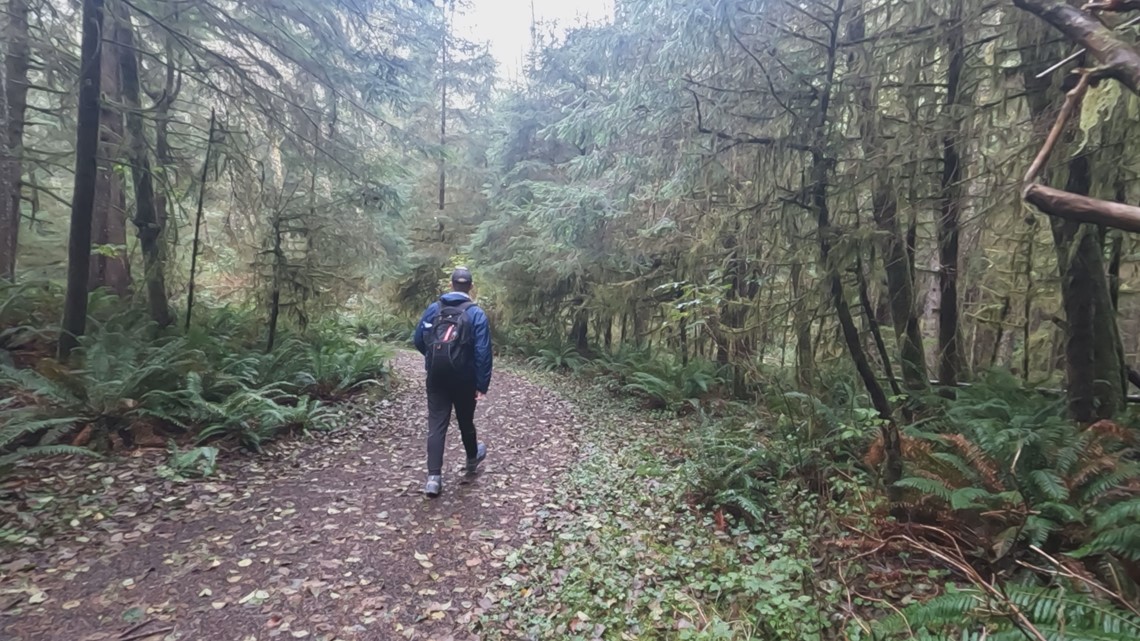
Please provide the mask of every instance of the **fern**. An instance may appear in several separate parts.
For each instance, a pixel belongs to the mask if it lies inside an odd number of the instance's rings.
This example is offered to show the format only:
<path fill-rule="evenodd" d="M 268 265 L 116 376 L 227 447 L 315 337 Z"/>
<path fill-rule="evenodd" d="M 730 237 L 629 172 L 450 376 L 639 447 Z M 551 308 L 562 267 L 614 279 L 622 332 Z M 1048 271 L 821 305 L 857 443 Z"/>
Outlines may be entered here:
<path fill-rule="evenodd" d="M 942 482 L 934 479 L 917 477 L 909 477 L 900 480 L 895 485 L 899 487 L 914 489 L 924 494 L 932 495 L 949 503 L 953 501 L 954 497 L 955 491 Z"/>
<path fill-rule="evenodd" d="M 1139 501 L 1140 469 L 1134 461 L 1135 451 L 1116 433 L 1105 433 L 1105 426 L 1083 428 L 1062 417 L 1060 406 L 1021 388 L 1007 377 L 995 376 L 963 392 L 957 401 L 950 403 L 943 422 L 904 429 L 905 439 L 926 444 L 927 448 L 903 447 L 907 455 L 904 478 L 897 483 L 905 505 L 956 511 L 955 527 L 972 529 L 977 536 L 1004 538 L 999 549 L 1007 551 L 1013 544 L 1042 545 L 1055 538 L 1067 551 L 1079 547 L 1082 555 L 1109 553 L 1131 557 L 1128 532 L 1115 530 L 1135 524 L 1140 507 L 1131 507 L 1131 501 Z"/>
<path fill-rule="evenodd" d="M 0 471 L 6 471 L 21 461 L 34 458 L 42 458 L 58 456 L 81 456 L 98 458 L 98 454 L 86 448 L 57 444 L 21 448 L 0 457 Z"/>
<path fill-rule="evenodd" d="M 1140 618 L 1112 604 L 1099 600 L 1088 594 L 1071 592 L 1059 587 L 1045 587 L 1010 584 L 1002 587 L 1004 599 L 995 599 L 978 589 L 951 588 L 948 592 L 924 603 L 912 605 L 881 622 L 882 630 L 891 638 L 928 638 L 947 639 L 974 638 L 978 634 L 990 639 L 1026 639 L 1026 635 L 1013 615 L 1013 607 L 1048 639 L 1071 641 L 1082 639 L 1102 641 L 1121 641 L 1140 637 Z"/>
<path fill-rule="evenodd" d="M 574 346 L 557 346 L 546 348 L 540 348 L 535 355 L 528 359 L 528 364 L 549 371 L 565 370 L 573 372 L 579 371 L 585 365 L 586 361 Z"/>

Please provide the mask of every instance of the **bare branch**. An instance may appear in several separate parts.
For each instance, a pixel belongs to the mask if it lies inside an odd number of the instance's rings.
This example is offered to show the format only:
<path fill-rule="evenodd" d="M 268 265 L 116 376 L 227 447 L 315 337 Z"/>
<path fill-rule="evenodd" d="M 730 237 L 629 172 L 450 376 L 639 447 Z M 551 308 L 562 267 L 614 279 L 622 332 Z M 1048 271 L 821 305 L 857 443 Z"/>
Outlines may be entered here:
<path fill-rule="evenodd" d="M 697 130 L 701 133 L 713 135 L 719 139 L 729 141 L 735 145 L 744 144 L 771 145 L 782 145 L 793 150 L 811 152 L 811 146 L 771 137 L 760 137 L 748 135 L 735 135 L 709 129 L 704 125 L 702 112 L 698 94 L 691 89 L 687 89 L 694 97 L 697 120 Z"/>
<path fill-rule="evenodd" d="M 1023 192 L 1023 199 L 1046 214 L 1078 222 L 1101 225 L 1140 234 L 1140 207 L 1102 200 L 1080 195 L 1034 183 L 1027 186 Z"/>
<path fill-rule="evenodd" d="M 1051 154 L 1060 138 L 1068 121 L 1083 99 L 1089 87 L 1090 81 L 1090 73 L 1082 72 L 1076 86 L 1066 94 L 1065 102 L 1045 143 L 1037 155 L 1024 177 L 1023 182 L 1027 184 L 1034 182 L 1041 171 L 1050 158 Z"/>

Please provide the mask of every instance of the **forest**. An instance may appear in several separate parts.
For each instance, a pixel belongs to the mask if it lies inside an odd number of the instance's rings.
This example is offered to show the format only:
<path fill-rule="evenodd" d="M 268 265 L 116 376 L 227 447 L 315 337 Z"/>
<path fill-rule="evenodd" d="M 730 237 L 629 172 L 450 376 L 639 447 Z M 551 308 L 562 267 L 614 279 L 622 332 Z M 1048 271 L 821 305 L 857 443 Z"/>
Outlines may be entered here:
<path fill-rule="evenodd" d="M 531 18 L 529 51 L 517 77 L 455 25 L 476 0 L 0 0 L 0 632 L 4 638 L 140 641 L 191 639 L 923 639 L 1130 640 L 1140 638 L 1140 161 L 1140 0 L 612 0 L 609 14 L 568 27 Z M 470 267 L 497 353 L 493 390 L 476 418 L 491 451 L 487 471 L 430 502 L 419 495 L 425 416 L 422 363 L 410 347 L 416 321 L 459 265 Z M 462 456 L 450 436 L 449 465 Z"/>

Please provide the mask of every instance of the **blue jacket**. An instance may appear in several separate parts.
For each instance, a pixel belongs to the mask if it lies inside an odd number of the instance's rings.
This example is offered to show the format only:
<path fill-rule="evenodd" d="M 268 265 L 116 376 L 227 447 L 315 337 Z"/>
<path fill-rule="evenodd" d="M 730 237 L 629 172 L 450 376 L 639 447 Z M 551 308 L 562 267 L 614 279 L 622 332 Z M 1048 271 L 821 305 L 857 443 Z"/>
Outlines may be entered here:
<path fill-rule="evenodd" d="M 488 320 L 483 310 L 476 305 L 471 305 L 466 312 L 474 332 L 474 362 L 476 390 L 484 394 L 488 391 L 492 373 L 493 361 L 491 335 Z M 417 350 L 426 357 L 427 347 L 424 335 L 439 313 L 440 302 L 438 301 L 429 305 L 415 329 L 414 342 Z M 442 300 L 449 303 L 458 303 L 470 299 L 467 294 L 460 292 L 451 292 L 443 295 Z"/>

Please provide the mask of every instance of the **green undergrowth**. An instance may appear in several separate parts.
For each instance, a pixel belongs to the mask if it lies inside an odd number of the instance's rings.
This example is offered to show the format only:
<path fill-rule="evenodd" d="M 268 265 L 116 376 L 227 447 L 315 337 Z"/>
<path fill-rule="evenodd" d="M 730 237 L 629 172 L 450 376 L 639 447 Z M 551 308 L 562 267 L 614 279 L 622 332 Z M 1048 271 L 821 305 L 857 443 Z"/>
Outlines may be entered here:
<path fill-rule="evenodd" d="M 485 620 L 486 638 L 635 639 L 825 639 L 837 620 L 840 592 L 838 584 L 824 579 L 811 548 L 828 523 L 819 517 L 817 500 L 789 486 L 771 485 L 766 488 L 768 506 L 750 524 L 700 503 L 699 479 L 686 434 L 693 428 L 662 413 L 639 412 L 605 391 L 570 385 L 571 393 L 583 414 L 582 458 L 558 484 L 556 495 L 543 513 L 541 528 L 548 533 L 510 558 L 510 572 L 526 580 L 504 579 L 511 586 Z M 559 378 L 558 388 L 567 389 L 567 380 Z"/>
<path fill-rule="evenodd" d="M 1082 427 L 1064 418 L 1061 407 L 1005 377 L 986 377 L 951 401 L 932 399 L 926 413 L 902 428 L 904 469 L 895 504 L 889 504 L 880 470 L 879 420 L 857 394 L 837 384 L 825 398 L 796 392 L 771 393 L 755 405 L 691 403 L 692 411 L 678 415 L 676 404 L 645 412 L 644 396 L 564 354 L 551 362 L 542 352 L 527 361 L 549 388 L 567 390 L 586 414 L 582 460 L 564 480 L 544 522 L 549 537 L 520 554 L 514 572 L 530 579 L 501 606 L 500 623 L 516 624 L 528 638 L 677 639 L 1131 639 L 1140 636 L 1136 573 L 1140 488 L 1132 417 Z"/>
<path fill-rule="evenodd" d="M 52 291 L 9 288 L 0 292 L 0 325 L 4 341 L 0 375 L 0 475 L 33 458 L 61 455 L 82 455 L 134 446 L 164 447 L 173 442 L 170 468 L 209 472 L 214 467 L 212 450 L 239 447 L 256 451 L 278 436 L 332 428 L 330 404 L 383 382 L 388 377 L 392 348 L 356 331 L 356 323 L 335 319 L 310 324 L 303 329 L 283 326 L 272 349 L 267 351 L 263 318 L 247 309 L 199 307 L 189 332 L 178 327 L 158 328 L 138 309 L 113 310 L 97 295 L 89 327 L 70 363 L 59 363 L 50 351 L 58 330 L 48 327 L 32 331 L 15 314 L 36 314 L 53 306 Z"/>

